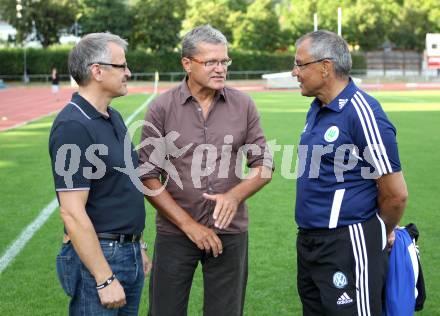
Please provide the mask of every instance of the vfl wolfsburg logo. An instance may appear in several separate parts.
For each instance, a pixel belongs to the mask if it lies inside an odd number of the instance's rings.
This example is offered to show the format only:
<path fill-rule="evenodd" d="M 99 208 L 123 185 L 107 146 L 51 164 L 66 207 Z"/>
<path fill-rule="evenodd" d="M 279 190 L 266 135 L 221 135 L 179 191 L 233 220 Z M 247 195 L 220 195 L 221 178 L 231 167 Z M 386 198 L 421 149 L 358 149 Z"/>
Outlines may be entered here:
<path fill-rule="evenodd" d="M 339 134 L 339 128 L 336 126 L 330 126 L 332 127 L 328 128 L 324 135 L 324 139 L 328 142 L 333 142 L 338 138 Z"/>

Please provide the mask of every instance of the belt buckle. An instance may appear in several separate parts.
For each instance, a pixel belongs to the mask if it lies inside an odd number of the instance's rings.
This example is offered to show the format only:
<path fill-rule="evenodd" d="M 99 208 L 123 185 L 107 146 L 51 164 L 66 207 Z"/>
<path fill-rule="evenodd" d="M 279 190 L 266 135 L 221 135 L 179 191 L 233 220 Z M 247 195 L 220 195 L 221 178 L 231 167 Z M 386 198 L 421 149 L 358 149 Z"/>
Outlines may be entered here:
<path fill-rule="evenodd" d="M 122 244 L 123 242 L 124 244 L 125 236 L 124 234 L 120 234 L 119 238 L 119 242 Z"/>

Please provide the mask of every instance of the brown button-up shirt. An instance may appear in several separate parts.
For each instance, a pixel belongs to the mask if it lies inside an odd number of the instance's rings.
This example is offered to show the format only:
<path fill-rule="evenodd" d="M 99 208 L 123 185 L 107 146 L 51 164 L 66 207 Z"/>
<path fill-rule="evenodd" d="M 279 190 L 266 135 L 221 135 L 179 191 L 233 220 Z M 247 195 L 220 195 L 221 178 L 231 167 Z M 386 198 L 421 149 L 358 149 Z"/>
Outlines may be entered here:
<path fill-rule="evenodd" d="M 223 234 L 233 234 L 247 231 L 248 223 L 248 213 L 245 203 L 241 203 L 234 218 L 228 228 L 221 230 L 214 227 L 213 213 L 216 202 L 205 199 L 202 193 L 215 194 L 224 193 L 239 183 L 243 177 L 242 157 L 246 156 L 248 168 L 266 166 L 272 170 L 273 164 L 260 123 L 259 116 L 255 105 L 249 96 L 237 90 L 227 87 L 217 92 L 211 105 L 206 120 L 202 113 L 202 108 L 193 96 L 192 96 L 185 79 L 180 85 L 158 96 L 149 106 L 142 132 L 139 154 L 142 175 L 140 179 L 160 178 L 166 189 L 180 206 L 184 209 L 198 222 Z M 183 232 L 158 212 L 156 219 L 158 233 L 179 234 Z"/>

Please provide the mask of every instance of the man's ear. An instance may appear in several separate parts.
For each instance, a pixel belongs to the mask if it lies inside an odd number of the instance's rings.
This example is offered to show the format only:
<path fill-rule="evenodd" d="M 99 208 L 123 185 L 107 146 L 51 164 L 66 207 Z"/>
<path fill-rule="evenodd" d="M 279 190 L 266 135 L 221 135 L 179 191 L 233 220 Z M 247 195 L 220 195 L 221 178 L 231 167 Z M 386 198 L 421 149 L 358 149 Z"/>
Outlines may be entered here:
<path fill-rule="evenodd" d="M 191 71 L 191 63 L 190 59 L 186 57 L 182 57 L 181 62 L 184 69 L 187 73 L 190 73 Z"/>
<path fill-rule="evenodd" d="M 323 78 L 327 78 L 333 71 L 333 64 L 329 61 L 331 60 L 323 60 L 322 63 L 321 70 Z"/>
<path fill-rule="evenodd" d="M 96 65 L 92 65 L 90 69 L 91 73 L 91 78 L 92 78 L 96 81 L 100 82 L 104 79 L 103 78 L 102 68 L 95 64 Z"/>

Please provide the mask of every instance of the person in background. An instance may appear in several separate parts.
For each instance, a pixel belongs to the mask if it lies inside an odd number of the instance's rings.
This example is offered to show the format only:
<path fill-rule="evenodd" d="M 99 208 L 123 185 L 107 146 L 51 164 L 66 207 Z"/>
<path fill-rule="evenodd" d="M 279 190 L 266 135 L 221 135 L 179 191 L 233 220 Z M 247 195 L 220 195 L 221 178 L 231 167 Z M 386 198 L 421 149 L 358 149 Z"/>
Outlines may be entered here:
<path fill-rule="evenodd" d="M 59 76 L 57 70 L 57 68 L 53 67 L 51 73 L 51 83 L 52 93 L 55 97 L 57 102 L 58 100 L 59 102 Z"/>

